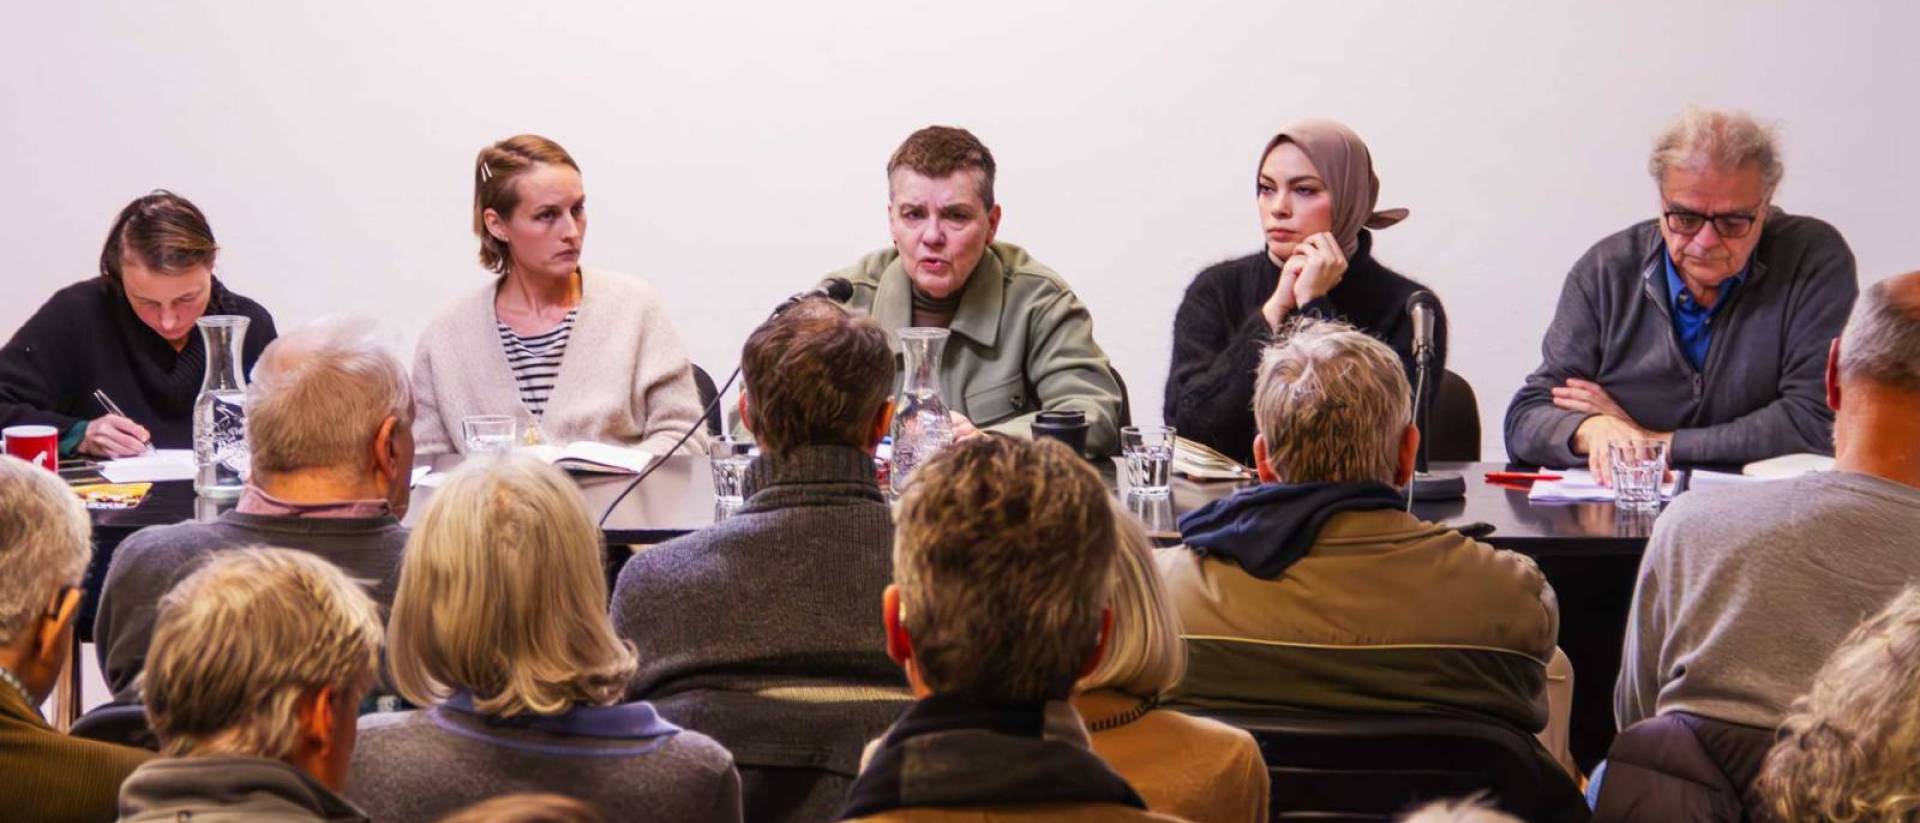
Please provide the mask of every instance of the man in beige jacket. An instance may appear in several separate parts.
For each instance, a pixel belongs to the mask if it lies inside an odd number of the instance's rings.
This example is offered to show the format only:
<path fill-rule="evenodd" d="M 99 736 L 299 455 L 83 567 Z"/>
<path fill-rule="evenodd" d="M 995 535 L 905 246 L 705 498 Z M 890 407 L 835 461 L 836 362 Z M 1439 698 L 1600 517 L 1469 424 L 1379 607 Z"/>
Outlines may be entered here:
<path fill-rule="evenodd" d="M 1086 452 L 1101 455 L 1117 452 L 1123 394 L 1105 352 L 1095 343 L 1088 310 L 1059 275 L 1017 246 L 995 241 L 1002 211 L 993 196 L 995 165 L 989 149 L 965 129 L 934 126 L 915 131 L 895 152 L 889 161 L 889 224 L 894 246 L 868 255 L 830 277 L 849 279 L 855 288 L 849 306 L 866 311 L 890 334 L 904 327 L 939 327 L 951 330 L 938 377 L 945 400 L 955 415 L 956 436 L 989 429 L 1025 436 L 1039 411 L 1081 411 L 1089 424 Z"/>
<path fill-rule="evenodd" d="M 1546 668 L 1555 651 L 1559 615 L 1553 591 L 1530 558 L 1478 543 L 1443 525 L 1425 522 L 1408 513 L 1400 488 L 1410 480 L 1420 436 L 1410 417 L 1410 392 L 1400 362 L 1388 346 L 1343 324 L 1308 321 L 1266 351 L 1255 388 L 1256 464 L 1262 483 L 1181 518 L 1185 546 L 1159 551 L 1157 560 L 1183 623 L 1192 662 L 1174 701 L 1208 707 L 1283 707 L 1313 711 L 1385 714 L 1434 713 L 1480 717 L 1536 733 L 1547 724 Z"/>

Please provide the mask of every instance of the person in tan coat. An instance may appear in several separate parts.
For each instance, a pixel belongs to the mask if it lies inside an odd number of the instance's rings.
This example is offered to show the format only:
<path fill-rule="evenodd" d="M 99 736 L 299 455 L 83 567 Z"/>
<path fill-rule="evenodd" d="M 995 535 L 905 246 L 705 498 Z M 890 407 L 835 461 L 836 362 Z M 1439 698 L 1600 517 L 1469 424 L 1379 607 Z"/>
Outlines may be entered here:
<path fill-rule="evenodd" d="M 874 746 L 838 818 L 873 821 L 1018 820 L 1159 821 L 1176 819 L 1150 812 L 1138 793 L 1092 751 L 1087 730 L 1067 700 L 1077 680 L 1097 666 L 1111 626 L 1112 612 L 1105 607 L 1116 549 L 1113 516 L 1106 488 L 1092 467 L 1060 442 L 992 435 L 955 442 L 917 470 L 918 479 L 901 503 L 894 547 L 894 583 L 882 595 L 888 654 L 902 666 L 916 701 Z"/>
<path fill-rule="evenodd" d="M 1116 512 L 1118 542 L 1109 605 L 1114 619 L 1105 654 L 1093 671 L 1081 679 L 1071 702 L 1091 732 L 1093 750 L 1128 781 L 1154 811 L 1171 814 L 1200 823 L 1260 823 L 1268 819 L 1269 791 L 1268 772 L 1258 747 L 1248 732 L 1211 719 L 1191 716 L 1158 705 L 1185 675 L 1187 660 L 1180 623 L 1153 562 L 1150 538 L 1132 515 Z"/>
<path fill-rule="evenodd" d="M 114 820 L 116 799 L 122 780 L 152 754 L 144 751 L 69 737 L 52 728 L 36 708 L 48 697 L 69 654 L 73 625 L 82 596 L 80 584 L 91 553 L 89 516 L 58 476 L 24 460 L 0 456 L 0 818 L 58 823 Z"/>

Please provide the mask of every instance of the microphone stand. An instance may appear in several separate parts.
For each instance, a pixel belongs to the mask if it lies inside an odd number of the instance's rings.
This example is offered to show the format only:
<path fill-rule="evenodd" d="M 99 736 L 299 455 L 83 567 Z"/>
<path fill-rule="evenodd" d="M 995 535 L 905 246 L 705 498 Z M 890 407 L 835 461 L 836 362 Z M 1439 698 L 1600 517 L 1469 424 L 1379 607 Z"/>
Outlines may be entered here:
<path fill-rule="evenodd" d="M 1416 386 L 1413 398 L 1417 427 L 1422 434 L 1416 461 L 1416 472 L 1408 487 L 1408 509 L 1416 501 L 1441 501 L 1463 499 L 1465 495 L 1465 480 L 1459 472 L 1429 472 L 1428 461 L 1430 416 L 1434 381 L 1432 377 L 1431 350 L 1423 347 L 1416 352 Z"/>

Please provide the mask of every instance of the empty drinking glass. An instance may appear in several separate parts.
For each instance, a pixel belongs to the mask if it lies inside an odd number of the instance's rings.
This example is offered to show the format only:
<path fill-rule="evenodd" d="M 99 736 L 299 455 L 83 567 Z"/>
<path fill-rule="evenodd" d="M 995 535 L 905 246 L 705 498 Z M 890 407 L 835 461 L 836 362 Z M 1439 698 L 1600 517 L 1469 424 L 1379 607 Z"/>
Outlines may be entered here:
<path fill-rule="evenodd" d="M 511 415 L 473 415 L 462 418 L 462 427 L 467 455 L 495 455 L 509 453 L 516 444 L 518 435 L 518 421 Z"/>
<path fill-rule="evenodd" d="M 1644 511 L 1658 509 L 1662 499 L 1662 485 L 1666 471 L 1668 458 L 1667 443 L 1655 440 L 1625 440 L 1611 442 L 1607 448 L 1616 505 L 1620 509 Z"/>
<path fill-rule="evenodd" d="M 1174 454 L 1176 430 L 1169 426 L 1130 426 L 1121 428 L 1121 441 L 1128 479 L 1128 490 L 1130 494 L 1149 497 L 1167 496 L 1170 492 L 1169 475 Z"/>
<path fill-rule="evenodd" d="M 729 437 L 722 436 L 710 438 L 708 450 L 712 468 L 712 477 L 719 511 L 729 513 L 744 503 L 744 480 L 751 457 L 752 444 Z"/>

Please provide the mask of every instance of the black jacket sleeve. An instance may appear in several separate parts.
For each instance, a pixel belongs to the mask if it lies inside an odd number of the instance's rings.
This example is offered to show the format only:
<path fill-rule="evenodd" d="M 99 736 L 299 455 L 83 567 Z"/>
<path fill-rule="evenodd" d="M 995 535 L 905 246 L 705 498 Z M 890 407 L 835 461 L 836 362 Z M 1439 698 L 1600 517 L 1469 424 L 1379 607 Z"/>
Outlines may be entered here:
<path fill-rule="evenodd" d="M 69 301 L 58 295 L 38 309 L 0 350 L 0 425 L 51 425 L 63 433 L 85 418 L 78 417 L 76 381 L 80 365 L 75 359 L 85 342 L 74 339 L 73 330 L 82 326 Z"/>

